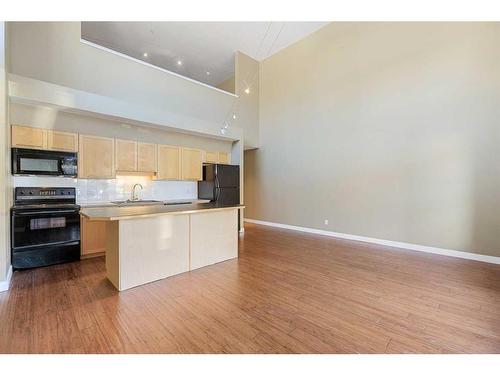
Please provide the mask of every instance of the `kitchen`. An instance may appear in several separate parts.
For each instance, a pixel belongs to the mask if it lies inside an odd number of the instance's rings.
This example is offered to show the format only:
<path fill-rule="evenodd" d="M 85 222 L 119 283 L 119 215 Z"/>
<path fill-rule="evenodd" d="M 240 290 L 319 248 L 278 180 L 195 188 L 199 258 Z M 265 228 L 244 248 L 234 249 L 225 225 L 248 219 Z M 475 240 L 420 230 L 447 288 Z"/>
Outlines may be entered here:
<path fill-rule="evenodd" d="M 198 137 L 100 120 L 93 124 L 98 130 L 107 125 L 108 134 L 125 135 L 133 139 L 114 138 L 91 134 L 71 132 L 67 131 L 70 117 L 73 123 L 90 120 L 76 115 L 51 113 L 57 118 L 55 126 L 62 122 L 67 126 L 62 130 L 23 125 L 12 125 L 11 145 L 13 182 L 15 195 L 12 222 L 13 229 L 12 264 L 15 270 L 54 264 L 97 256 L 106 256 L 110 275 L 117 272 L 111 265 L 110 255 L 112 250 L 105 245 L 112 235 L 111 222 L 124 215 L 129 219 L 155 216 L 164 221 L 163 215 L 176 214 L 166 220 L 180 221 L 181 224 L 165 223 L 158 233 L 160 237 L 174 225 L 176 236 L 181 237 L 171 251 L 178 251 L 152 276 L 142 275 L 141 281 L 127 282 L 127 288 L 225 260 L 237 257 L 238 207 L 241 207 L 239 186 L 240 178 L 239 166 L 231 164 L 231 142 Z M 226 253 L 215 256 L 202 255 L 206 258 L 197 262 L 193 254 L 202 250 L 189 248 L 189 244 L 194 243 L 194 231 L 186 220 L 192 216 L 198 218 L 197 212 L 213 212 L 208 223 L 200 224 L 205 228 L 212 223 L 212 230 L 202 235 L 220 239 L 224 231 L 230 243 Z M 154 264 L 160 264 L 158 259 L 143 254 L 132 261 L 134 267 L 152 270 Z M 43 111 L 47 113 L 56 111 L 49 108 L 36 108 L 20 105 L 11 114 L 22 113 L 24 121 L 27 114 Z M 229 217 L 224 217 L 214 228 L 213 223 L 222 210 L 230 210 Z M 169 270 L 167 265 L 182 257 L 181 266 Z M 141 248 L 151 238 L 138 233 Z M 67 211 L 79 207 L 79 220 Z M 123 290 L 118 279 L 108 276 L 119 290 Z M 169 144 L 145 142 L 147 141 L 167 139 Z M 50 214 L 35 213 L 35 209 L 47 210 L 50 206 Z M 65 215 L 57 215 L 52 212 L 57 209 L 62 209 Z M 168 245 L 161 243 L 156 250 L 161 252 Z M 115 261 L 118 266 L 118 249 L 114 249 Z M 140 265 L 143 259 L 149 259 L 150 265 Z M 125 258 L 121 257 L 120 267 L 124 267 Z M 188 229 L 181 236 L 181 227 Z M 173 144 L 177 140 L 182 146 Z"/>
<path fill-rule="evenodd" d="M 0 232 L 0 353 L 165 353 L 500 353 L 500 275 L 498 137 L 500 22 L 323 22 L 85 21 L 0 22 Z"/>

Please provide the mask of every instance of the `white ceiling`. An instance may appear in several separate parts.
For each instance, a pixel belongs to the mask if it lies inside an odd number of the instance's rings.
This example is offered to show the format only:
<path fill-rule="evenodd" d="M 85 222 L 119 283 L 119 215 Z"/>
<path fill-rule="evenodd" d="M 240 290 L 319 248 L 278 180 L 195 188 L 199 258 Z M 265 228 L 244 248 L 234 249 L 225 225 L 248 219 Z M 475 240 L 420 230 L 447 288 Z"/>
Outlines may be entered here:
<path fill-rule="evenodd" d="M 146 61 L 152 64 L 199 81 L 215 86 L 234 75 L 234 53 L 238 50 L 259 61 L 266 58 L 324 26 L 328 22 L 82 22 L 82 38 L 124 54 Z M 178 60 L 182 61 L 182 65 L 178 65 Z M 148 56 L 144 57 L 145 52 Z"/>

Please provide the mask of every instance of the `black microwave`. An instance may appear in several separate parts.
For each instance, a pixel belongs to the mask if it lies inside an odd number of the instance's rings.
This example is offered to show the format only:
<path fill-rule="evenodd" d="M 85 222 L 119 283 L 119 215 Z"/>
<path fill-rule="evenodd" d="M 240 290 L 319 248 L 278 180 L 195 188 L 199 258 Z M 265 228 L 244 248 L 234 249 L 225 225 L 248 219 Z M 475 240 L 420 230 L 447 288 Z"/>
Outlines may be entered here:
<path fill-rule="evenodd" d="M 64 152 L 43 150 L 16 148 L 12 148 L 12 174 L 17 175 L 37 175 L 52 176 L 77 177 L 77 153 L 71 152 Z"/>

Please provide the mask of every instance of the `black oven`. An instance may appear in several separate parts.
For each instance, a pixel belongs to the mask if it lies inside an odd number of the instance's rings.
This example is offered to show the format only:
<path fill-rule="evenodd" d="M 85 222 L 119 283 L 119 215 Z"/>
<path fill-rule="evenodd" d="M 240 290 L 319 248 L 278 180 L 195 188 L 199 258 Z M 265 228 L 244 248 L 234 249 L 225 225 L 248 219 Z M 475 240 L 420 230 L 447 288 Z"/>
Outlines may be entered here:
<path fill-rule="evenodd" d="M 79 207 L 75 203 L 75 188 L 23 188 L 17 187 L 15 191 L 15 204 L 11 211 L 12 264 L 15 269 L 31 268 L 76 260 L 80 258 L 80 222 Z"/>
<path fill-rule="evenodd" d="M 12 173 L 15 175 L 39 175 L 54 176 L 77 177 L 77 154 L 72 152 L 65 152 L 41 150 L 32 149 L 12 148 Z"/>

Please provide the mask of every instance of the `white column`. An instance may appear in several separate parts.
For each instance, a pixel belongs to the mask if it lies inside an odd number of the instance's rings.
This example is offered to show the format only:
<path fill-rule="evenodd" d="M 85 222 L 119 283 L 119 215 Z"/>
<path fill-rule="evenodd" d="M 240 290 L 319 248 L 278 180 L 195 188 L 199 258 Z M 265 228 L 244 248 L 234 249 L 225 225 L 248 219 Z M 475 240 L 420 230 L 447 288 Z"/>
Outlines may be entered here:
<path fill-rule="evenodd" d="M 9 211 L 11 203 L 10 193 L 12 193 L 10 173 L 10 157 L 9 153 L 10 137 L 10 130 L 8 120 L 8 107 L 7 76 L 6 58 L 7 50 L 6 46 L 7 42 L 6 37 L 5 22 L 0 22 L 0 292 L 8 289 L 11 274 L 10 255 L 10 243 L 9 239 L 10 233 L 10 224 Z"/>

